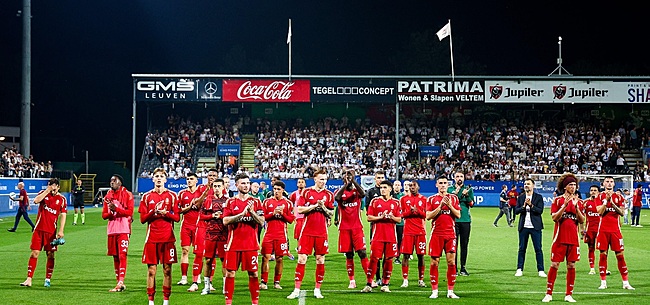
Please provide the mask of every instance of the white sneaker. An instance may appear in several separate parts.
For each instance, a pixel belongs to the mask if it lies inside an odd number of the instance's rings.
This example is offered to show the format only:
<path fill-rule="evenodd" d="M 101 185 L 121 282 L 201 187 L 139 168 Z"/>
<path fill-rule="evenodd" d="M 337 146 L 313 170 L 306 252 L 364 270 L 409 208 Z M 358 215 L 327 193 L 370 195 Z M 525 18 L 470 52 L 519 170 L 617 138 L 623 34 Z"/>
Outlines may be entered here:
<path fill-rule="evenodd" d="M 447 294 L 447 298 L 455 299 L 459 299 L 460 297 L 456 295 L 455 294 L 453 291 L 448 291 Z"/>
<path fill-rule="evenodd" d="M 523 271 L 521 269 L 517 269 L 515 275 L 513 276 L 519 277 L 523 276 Z"/>
<path fill-rule="evenodd" d="M 424 281 L 422 280 L 418 280 L 418 286 L 421 287 L 426 287 L 426 285 Z"/>
<path fill-rule="evenodd" d="M 213 286 L 211 282 L 210 284 L 210 291 L 216 291 L 216 290 Z"/>
<path fill-rule="evenodd" d="M 210 288 L 208 287 L 206 287 L 202 289 L 201 294 L 201 295 L 205 295 L 210 294 Z"/>
<path fill-rule="evenodd" d="M 179 285 L 186 285 L 188 284 L 187 280 L 187 276 L 182 276 L 181 280 L 176 284 Z"/>
<path fill-rule="evenodd" d="M 268 290 L 268 288 L 267 284 L 263 283 L 260 283 L 259 288 L 261 290 Z"/>
<path fill-rule="evenodd" d="M 547 274 L 543 271 L 539 271 L 538 274 L 539 278 L 540 277 L 546 278 L 547 276 Z"/>
<path fill-rule="evenodd" d="M 629 283 L 623 283 L 623 284 L 622 288 L 624 289 L 631 290 L 635 290 L 634 286 L 633 288 Z"/>
<path fill-rule="evenodd" d="M 429 298 L 432 299 L 437 299 L 438 297 L 438 290 L 436 289 L 437 290 L 432 290 L 432 293 Z"/>
<path fill-rule="evenodd" d="M 349 284 L 348 289 L 354 289 L 358 286 L 356 286 L 356 281 L 354 280 L 350 280 Z"/>
<path fill-rule="evenodd" d="M 198 284 L 197 283 L 193 283 L 187 290 L 189 292 L 195 292 L 199 290 Z"/>
<path fill-rule="evenodd" d="M 601 281 L 601 285 L 597 288 L 601 290 L 607 289 L 607 285 L 606 281 L 602 280 Z"/>
<path fill-rule="evenodd" d="M 315 288 L 314 291 L 314 297 L 318 299 L 322 299 L 325 297 L 322 294 L 320 289 L 319 288 Z"/>
<path fill-rule="evenodd" d="M 403 282 L 401 286 L 399 287 L 404 288 L 408 287 L 409 284 L 408 279 L 403 279 Z"/>
<path fill-rule="evenodd" d="M 293 292 L 288 296 L 285 298 L 290 299 L 295 299 L 299 297 L 300 289 L 296 288 L 294 288 Z"/>
<path fill-rule="evenodd" d="M 283 289 L 277 281 L 275 284 L 274 282 L 274 289 L 282 290 Z"/>
<path fill-rule="evenodd" d="M 637 227 L 643 227 L 643 226 L 639 224 L 637 225 L 635 226 Z"/>
<path fill-rule="evenodd" d="M 367 285 L 360 291 L 363 293 L 367 293 L 372 292 L 372 287 Z"/>
<path fill-rule="evenodd" d="M 595 275 L 596 273 L 594 268 L 591 268 L 588 274 L 591 275 Z"/>
<path fill-rule="evenodd" d="M 552 295 L 546 294 L 544 298 L 543 297 L 542 302 L 547 303 L 551 301 L 552 301 Z"/>
<path fill-rule="evenodd" d="M 390 293 L 391 292 L 389 288 L 389 286 L 385 285 L 386 286 L 382 286 L 380 290 L 382 292 Z"/>
<path fill-rule="evenodd" d="M 564 297 L 564 301 L 566 302 L 575 303 L 576 301 L 577 300 L 573 299 L 572 295 L 567 295 Z"/>

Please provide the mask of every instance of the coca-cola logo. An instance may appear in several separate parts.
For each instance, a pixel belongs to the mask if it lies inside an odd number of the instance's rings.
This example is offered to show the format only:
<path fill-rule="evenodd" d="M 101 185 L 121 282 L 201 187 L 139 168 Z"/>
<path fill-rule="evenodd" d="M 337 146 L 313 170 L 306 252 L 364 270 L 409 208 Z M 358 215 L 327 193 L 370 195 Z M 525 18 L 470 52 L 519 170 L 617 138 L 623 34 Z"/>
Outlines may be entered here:
<path fill-rule="evenodd" d="M 257 100 L 289 100 L 293 92 L 290 88 L 295 84 L 294 82 L 274 81 L 267 85 L 253 85 L 251 81 L 245 81 L 239 88 L 237 92 L 237 98 L 244 100 L 252 99 Z"/>

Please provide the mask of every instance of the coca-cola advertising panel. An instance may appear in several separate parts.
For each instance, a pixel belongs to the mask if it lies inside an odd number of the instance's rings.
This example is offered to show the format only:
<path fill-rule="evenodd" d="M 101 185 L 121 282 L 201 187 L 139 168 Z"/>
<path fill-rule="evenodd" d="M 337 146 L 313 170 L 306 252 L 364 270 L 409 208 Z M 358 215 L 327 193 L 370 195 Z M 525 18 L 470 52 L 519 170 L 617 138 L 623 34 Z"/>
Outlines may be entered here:
<path fill-rule="evenodd" d="M 291 81 L 285 80 L 241 80 L 229 79 L 223 81 L 223 102 L 310 102 L 310 80 L 295 80 Z"/>

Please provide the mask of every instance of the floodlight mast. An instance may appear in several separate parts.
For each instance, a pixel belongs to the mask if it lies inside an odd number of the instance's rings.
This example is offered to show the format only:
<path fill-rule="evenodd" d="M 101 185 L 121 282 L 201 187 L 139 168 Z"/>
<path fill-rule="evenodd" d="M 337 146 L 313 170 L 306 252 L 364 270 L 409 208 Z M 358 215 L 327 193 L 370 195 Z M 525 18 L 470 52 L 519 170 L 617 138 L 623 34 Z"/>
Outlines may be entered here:
<path fill-rule="evenodd" d="M 558 55 L 557 62 L 558 66 L 547 76 L 550 76 L 556 73 L 557 71 L 558 75 L 562 75 L 563 70 L 567 75 L 571 76 L 572 74 L 567 71 L 562 65 L 562 52 L 561 54 L 562 46 L 562 38 L 560 35 L 558 38 Z"/>

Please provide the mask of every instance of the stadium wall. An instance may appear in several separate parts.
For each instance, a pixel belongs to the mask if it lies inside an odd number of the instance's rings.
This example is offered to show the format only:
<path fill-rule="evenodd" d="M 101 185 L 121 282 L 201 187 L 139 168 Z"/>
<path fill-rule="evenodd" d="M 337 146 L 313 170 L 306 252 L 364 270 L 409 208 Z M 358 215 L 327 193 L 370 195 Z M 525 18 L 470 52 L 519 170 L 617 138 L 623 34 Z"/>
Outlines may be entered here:
<path fill-rule="evenodd" d="M 19 192 L 17 185 L 19 181 L 19 178 L 0 178 L 0 213 L 15 212 L 18 206 L 18 202 L 13 201 L 9 198 L 11 194 L 17 196 Z M 47 189 L 48 178 L 23 178 L 24 185 L 29 197 L 30 205 L 36 206 L 33 201 L 37 194 L 42 190 Z M 71 195 L 68 191 L 60 193 L 67 198 L 68 206 L 72 206 Z M 32 213 L 36 211 L 36 209 L 32 209 Z"/>

